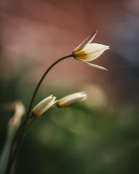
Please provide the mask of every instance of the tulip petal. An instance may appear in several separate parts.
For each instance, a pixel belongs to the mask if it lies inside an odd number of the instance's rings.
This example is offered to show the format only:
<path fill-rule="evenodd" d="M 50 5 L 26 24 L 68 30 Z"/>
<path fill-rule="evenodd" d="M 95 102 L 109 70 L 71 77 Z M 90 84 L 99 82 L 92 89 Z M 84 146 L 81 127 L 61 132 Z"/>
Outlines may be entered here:
<path fill-rule="evenodd" d="M 91 67 L 104 70 L 109 71 L 107 69 L 101 66 L 94 64 L 89 63 L 85 61 L 79 60 L 82 62 L 86 64 Z"/>
<path fill-rule="evenodd" d="M 108 49 L 109 49 L 109 46 L 104 45 L 100 44 L 92 43 L 93 44 L 88 44 L 83 50 L 76 53 L 74 53 L 74 57 L 77 59 L 85 61 L 91 61 L 97 59 L 102 53 Z"/>
<path fill-rule="evenodd" d="M 61 108 L 62 108 L 70 106 L 75 104 L 81 101 L 83 101 L 87 99 L 87 94 L 84 92 L 79 92 L 75 93 L 68 95 L 64 97 L 59 100 L 58 99 L 57 106 Z"/>
<path fill-rule="evenodd" d="M 89 44 L 84 48 L 84 51 L 88 54 L 101 51 L 101 50 L 105 50 L 109 49 L 109 46 L 101 44 L 93 43 Z"/>
<path fill-rule="evenodd" d="M 81 43 L 78 47 L 73 50 L 73 53 L 76 53 L 82 50 L 87 44 L 91 43 L 91 41 L 95 38 L 97 31 L 95 31 L 95 32 Z"/>
<path fill-rule="evenodd" d="M 56 97 L 52 95 L 50 95 L 50 96 L 46 98 L 43 100 L 33 108 L 32 112 L 35 117 L 39 117 L 41 115 L 55 104 L 57 101 L 55 101 Z"/>

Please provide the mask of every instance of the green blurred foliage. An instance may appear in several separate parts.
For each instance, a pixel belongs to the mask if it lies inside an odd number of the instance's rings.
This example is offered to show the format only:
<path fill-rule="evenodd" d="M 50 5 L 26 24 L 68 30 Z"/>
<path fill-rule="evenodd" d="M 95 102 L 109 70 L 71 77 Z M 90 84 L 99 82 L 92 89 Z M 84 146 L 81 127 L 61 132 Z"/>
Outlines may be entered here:
<path fill-rule="evenodd" d="M 82 103 L 80 103 L 72 107 L 62 109 L 54 108 L 49 110 L 35 121 L 24 140 L 16 161 L 15 174 L 22 174 L 26 173 L 39 174 L 37 173 L 46 174 L 46 173 L 53 174 L 76 174 L 78 173 L 83 174 L 124 174 L 139 173 L 139 169 L 138 165 L 139 161 L 139 120 L 138 116 L 139 110 L 135 107 L 131 112 L 129 106 L 121 105 L 120 107 L 116 106 L 100 109 L 87 106 Z M 15 89 L 19 79 L 15 79 L 14 81 L 8 82 L 2 82 L 1 91 L 6 91 L 2 95 L 1 101 L 7 102 L 19 99 L 27 106 L 32 92 L 31 86 L 27 93 L 24 92 L 27 88 L 25 85 L 22 93 L 18 92 L 20 88 Z M 6 127 L 9 119 L 13 114 L 13 112 L 1 112 L 0 123 L 0 150 L 2 150 L 6 135 Z M 40 92 L 40 94 L 37 98 L 35 104 L 48 95 Z M 63 96 L 63 94 L 57 92 L 56 96 Z"/>

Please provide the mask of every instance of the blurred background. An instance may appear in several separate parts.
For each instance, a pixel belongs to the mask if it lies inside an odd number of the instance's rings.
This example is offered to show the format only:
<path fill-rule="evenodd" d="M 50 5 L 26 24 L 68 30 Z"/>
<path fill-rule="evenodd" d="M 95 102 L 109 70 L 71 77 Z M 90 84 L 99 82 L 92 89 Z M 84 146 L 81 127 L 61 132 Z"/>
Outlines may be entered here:
<path fill-rule="evenodd" d="M 61 57 L 72 53 L 72 50 L 76 47 L 96 30 L 99 30 L 93 42 L 111 46 L 111 49 L 107 51 L 96 60 L 92 62 L 105 67 L 109 72 L 91 68 L 82 63 L 71 58 L 63 61 L 53 68 L 45 79 L 38 93 L 35 104 L 52 93 L 59 98 L 71 93 L 82 91 L 86 91 L 89 98 L 85 101 L 72 107 L 61 109 L 52 109 L 47 112 L 33 124 L 23 143 L 16 162 L 14 173 L 51 174 L 78 174 L 105 174 L 124 174 L 139 173 L 139 106 L 138 108 L 139 100 L 139 1 L 137 0 L 69 0 L 66 1 L 62 0 L 6 0 L 0 2 L 0 97 L 1 106 L 8 104 L 7 103 L 19 100 L 27 107 L 36 85 L 44 72 L 52 63 Z M 1 153 L 6 139 L 7 125 L 9 120 L 15 112 L 6 110 L 1 107 L 0 118 L 0 151 Z"/>

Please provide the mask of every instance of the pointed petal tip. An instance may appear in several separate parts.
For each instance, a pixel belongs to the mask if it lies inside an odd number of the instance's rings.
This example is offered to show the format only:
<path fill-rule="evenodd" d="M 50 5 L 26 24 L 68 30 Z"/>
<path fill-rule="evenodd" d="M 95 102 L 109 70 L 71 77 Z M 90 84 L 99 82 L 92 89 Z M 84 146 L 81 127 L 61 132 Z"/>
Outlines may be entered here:
<path fill-rule="evenodd" d="M 95 32 L 97 35 L 98 30 L 96 28 Z"/>
<path fill-rule="evenodd" d="M 104 67 L 97 65 L 93 64 L 91 64 L 96 66 L 92 66 L 92 67 L 106 71 L 107 71 L 109 70 Z"/>
<path fill-rule="evenodd" d="M 97 33 L 97 29 L 94 33 L 93 31 L 93 34 L 90 36 L 89 43 L 94 39 Z"/>
<path fill-rule="evenodd" d="M 54 96 L 51 98 L 54 100 L 57 98 Z"/>
<path fill-rule="evenodd" d="M 82 62 L 86 64 L 91 67 L 99 69 L 109 71 L 107 69 L 101 66 L 95 64 L 89 63 L 85 61 L 79 60 Z"/>
<path fill-rule="evenodd" d="M 107 71 L 109 70 L 103 67 L 100 69 Z"/>
<path fill-rule="evenodd" d="M 54 95 L 52 94 L 47 97 L 48 98 L 53 98 Z"/>

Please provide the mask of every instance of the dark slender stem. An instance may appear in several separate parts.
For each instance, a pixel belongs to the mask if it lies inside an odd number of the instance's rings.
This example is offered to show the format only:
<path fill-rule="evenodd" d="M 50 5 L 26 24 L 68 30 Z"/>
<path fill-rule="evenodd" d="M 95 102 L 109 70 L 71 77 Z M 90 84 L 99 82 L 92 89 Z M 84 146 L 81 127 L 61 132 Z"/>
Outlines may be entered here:
<path fill-rule="evenodd" d="M 19 134 L 21 130 L 30 118 L 32 118 L 32 115 L 30 116 L 24 120 L 18 129 L 13 139 L 13 140 L 10 151 L 9 158 L 11 156 L 14 146 L 14 144 L 18 135 Z"/>
<path fill-rule="evenodd" d="M 74 56 L 72 54 L 70 55 L 68 55 L 59 59 L 50 66 L 45 72 L 41 78 L 37 86 L 36 87 L 35 91 L 34 92 L 31 100 L 30 103 L 28 110 L 26 118 L 27 117 L 28 117 L 30 113 L 33 103 L 39 88 L 43 80 L 50 70 L 59 62 L 65 59 Z"/>
<path fill-rule="evenodd" d="M 30 102 L 27 112 L 26 117 L 24 121 L 17 131 L 13 140 L 11 148 L 10 153 L 8 164 L 6 172 L 6 174 L 9 174 L 11 170 L 12 166 L 13 163 L 16 157 L 17 153 L 19 149 L 23 139 L 28 130 L 32 124 L 36 119 L 33 120 L 28 126 L 27 128 L 27 125 L 28 119 L 31 117 L 29 116 L 32 108 L 33 103 L 40 86 L 42 83 L 45 77 L 48 73 L 56 64 L 65 59 L 71 57 L 73 57 L 73 54 L 69 54 L 71 55 L 68 55 L 59 59 L 50 66 L 45 72 L 41 78 L 35 89 Z M 13 150 L 15 142 L 20 131 L 21 131 L 21 137 L 20 137 L 14 150 L 13 152 Z"/>
<path fill-rule="evenodd" d="M 16 147 L 14 150 L 12 157 L 10 160 L 10 164 L 12 167 L 12 164 L 14 161 L 18 152 L 21 145 L 24 137 L 29 129 L 33 123 L 37 118 L 38 117 L 34 118 L 33 118 L 27 127 L 23 132 L 23 134 L 20 138 Z"/>
<path fill-rule="evenodd" d="M 24 137 L 30 128 L 31 126 L 38 117 L 36 117 L 33 119 L 32 120 L 24 131 L 23 137 Z"/>
<path fill-rule="evenodd" d="M 32 115 L 28 117 L 22 122 L 22 123 L 18 129 L 15 135 L 14 136 L 11 147 L 9 155 L 8 163 L 6 171 L 6 174 L 8 174 L 10 172 L 12 165 L 14 161 L 13 159 L 13 155 L 11 154 L 14 154 L 14 151 L 16 148 L 17 150 L 16 146 L 15 149 L 14 148 L 15 143 L 18 136 L 21 130 L 23 131 L 24 126 L 31 117 L 32 119 Z M 18 147 L 18 144 L 17 145 Z"/>

